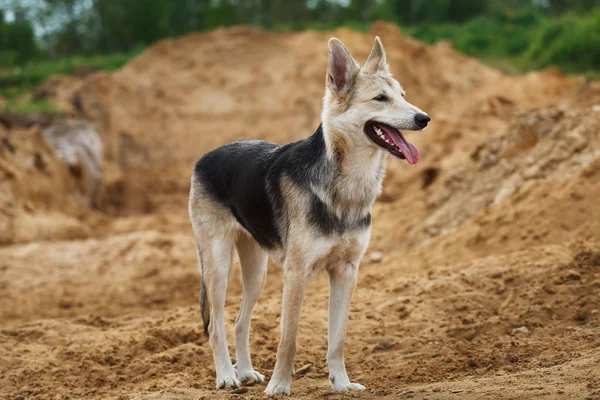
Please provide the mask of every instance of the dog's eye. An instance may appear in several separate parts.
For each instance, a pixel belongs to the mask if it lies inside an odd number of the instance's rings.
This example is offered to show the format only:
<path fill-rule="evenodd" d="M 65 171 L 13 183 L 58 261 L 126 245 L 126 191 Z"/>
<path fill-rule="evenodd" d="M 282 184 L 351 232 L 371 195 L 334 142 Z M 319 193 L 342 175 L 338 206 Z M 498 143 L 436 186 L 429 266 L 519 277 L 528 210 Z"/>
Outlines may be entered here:
<path fill-rule="evenodd" d="M 385 102 L 389 100 L 390 99 L 386 96 L 382 94 L 377 96 L 373 99 L 373 100 L 381 102 Z"/>

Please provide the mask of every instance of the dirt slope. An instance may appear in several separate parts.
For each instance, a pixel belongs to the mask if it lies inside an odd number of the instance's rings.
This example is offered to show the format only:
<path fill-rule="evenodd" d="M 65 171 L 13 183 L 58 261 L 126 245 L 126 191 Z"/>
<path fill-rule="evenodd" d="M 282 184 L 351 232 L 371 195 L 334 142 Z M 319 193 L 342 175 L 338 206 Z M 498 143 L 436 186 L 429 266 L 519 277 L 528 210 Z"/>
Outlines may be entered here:
<path fill-rule="evenodd" d="M 382 194 L 374 209 L 372 243 L 363 263 L 351 313 L 346 352 L 349 375 L 369 389 L 363 393 L 330 394 L 325 361 L 328 282 L 324 275 L 310 285 L 301 321 L 296 369 L 310 364 L 295 380 L 292 390 L 296 398 L 369 398 L 468 399 L 489 398 L 600 399 L 600 123 L 600 85 L 550 70 L 513 78 L 457 53 L 445 44 L 429 47 L 402 35 L 394 26 L 376 23 L 368 34 L 342 29 L 327 33 L 272 34 L 248 28 L 223 29 L 160 42 L 117 72 L 52 79 L 38 93 L 94 123 L 102 140 L 104 155 L 102 215 L 82 210 L 69 194 L 68 170 L 37 130 L 3 132 L 17 144 L 15 153 L 0 152 L 1 185 L 11 185 L 11 197 L 0 208 L 0 217 L 12 211 L 11 221 L 26 224 L 5 204 L 20 204 L 24 216 L 34 212 L 49 223 L 43 234 L 20 234 L 1 228 L 0 270 L 0 398 L 231 399 L 264 398 L 262 384 L 237 394 L 215 390 L 211 349 L 202 334 L 198 303 L 199 282 L 192 234 L 187 218 L 187 192 L 191 167 L 201 154 L 223 143 L 240 138 L 260 138 L 282 143 L 308 135 L 318 126 L 328 37 L 340 37 L 359 61 L 365 59 L 376 33 L 386 46 L 391 69 L 407 91 L 410 100 L 433 116 L 431 129 L 409 136 L 421 151 L 421 161 L 414 166 L 392 159 Z M 253 318 L 251 348 L 256 369 L 271 376 L 279 334 L 281 270 L 272 266 Z M 230 343 L 242 292 L 236 263 L 227 301 Z M 45 171 L 36 168 L 35 152 L 47 160 Z M 56 231 L 66 217 L 73 229 Z"/>

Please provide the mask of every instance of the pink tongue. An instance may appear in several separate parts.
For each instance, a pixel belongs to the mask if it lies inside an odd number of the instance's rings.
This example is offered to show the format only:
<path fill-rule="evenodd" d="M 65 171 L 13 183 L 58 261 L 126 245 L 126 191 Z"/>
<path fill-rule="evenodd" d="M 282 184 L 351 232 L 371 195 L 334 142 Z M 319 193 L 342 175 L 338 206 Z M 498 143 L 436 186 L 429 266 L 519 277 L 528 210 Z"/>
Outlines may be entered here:
<path fill-rule="evenodd" d="M 391 132 L 387 127 L 379 126 L 384 129 L 387 135 L 400 149 L 402 153 L 410 164 L 416 164 L 419 160 L 419 152 L 417 148 L 406 140 L 403 135 L 399 132 Z"/>

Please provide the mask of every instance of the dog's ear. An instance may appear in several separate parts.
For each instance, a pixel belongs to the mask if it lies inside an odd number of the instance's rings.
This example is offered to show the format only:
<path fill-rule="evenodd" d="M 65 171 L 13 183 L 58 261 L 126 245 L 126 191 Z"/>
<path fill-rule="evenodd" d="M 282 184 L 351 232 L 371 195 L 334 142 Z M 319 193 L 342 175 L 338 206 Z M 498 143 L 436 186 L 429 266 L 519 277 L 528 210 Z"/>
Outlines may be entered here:
<path fill-rule="evenodd" d="M 362 69 L 365 73 L 374 73 L 378 71 L 383 71 L 388 72 L 388 68 L 385 51 L 381 41 L 378 36 L 375 38 L 373 47 L 371 52 L 365 64 Z"/>
<path fill-rule="evenodd" d="M 341 41 L 335 38 L 329 40 L 328 48 L 329 50 L 329 58 L 327 74 L 327 86 L 335 93 L 342 94 L 346 94 L 353 85 L 355 80 L 356 75 L 359 70 L 359 66 Z"/>

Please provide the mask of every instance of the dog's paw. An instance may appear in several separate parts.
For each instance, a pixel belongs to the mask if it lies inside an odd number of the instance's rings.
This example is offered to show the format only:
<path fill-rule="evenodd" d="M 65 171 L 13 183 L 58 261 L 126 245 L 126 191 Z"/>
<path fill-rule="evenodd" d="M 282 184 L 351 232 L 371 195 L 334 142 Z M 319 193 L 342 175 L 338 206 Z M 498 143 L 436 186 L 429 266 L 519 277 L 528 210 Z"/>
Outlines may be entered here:
<path fill-rule="evenodd" d="M 238 371 L 237 374 L 239 380 L 244 383 L 263 383 L 264 381 L 264 375 L 263 375 L 256 371 L 252 370 L 247 370 L 249 371 Z"/>
<path fill-rule="evenodd" d="M 349 384 L 341 386 L 340 388 L 334 388 L 335 391 L 360 391 L 365 390 L 365 387 L 362 385 L 358 383 L 349 383 Z"/>
<path fill-rule="evenodd" d="M 291 395 L 291 380 L 275 380 L 271 379 L 265 391 L 266 394 L 271 395 Z"/>
<path fill-rule="evenodd" d="M 234 376 L 223 376 L 221 377 L 217 377 L 217 388 L 220 389 L 234 389 L 239 388 L 241 384 L 239 380 Z"/>
<path fill-rule="evenodd" d="M 332 387 L 334 391 L 338 392 L 345 391 L 358 391 L 365 390 L 364 386 L 358 383 L 350 383 L 346 376 L 346 379 L 340 379 L 330 378 L 330 382 Z"/>

